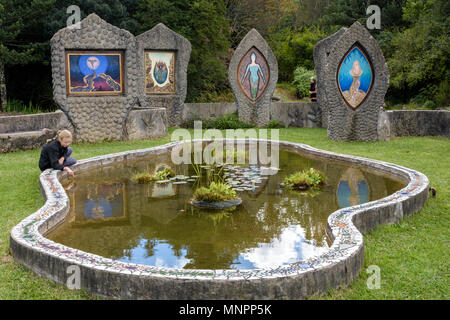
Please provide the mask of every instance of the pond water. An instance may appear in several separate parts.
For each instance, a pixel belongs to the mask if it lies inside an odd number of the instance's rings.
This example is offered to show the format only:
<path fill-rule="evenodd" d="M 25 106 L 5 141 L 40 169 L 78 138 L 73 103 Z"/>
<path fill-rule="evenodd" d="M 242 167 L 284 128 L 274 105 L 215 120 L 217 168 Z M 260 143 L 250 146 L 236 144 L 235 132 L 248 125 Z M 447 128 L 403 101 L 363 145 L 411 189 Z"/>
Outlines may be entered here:
<path fill-rule="evenodd" d="M 75 179 L 63 183 L 72 204 L 66 220 L 46 236 L 53 241 L 94 254 L 120 261 L 163 267 L 193 269 L 243 269 L 270 268 L 309 258 L 327 250 L 331 244 L 325 232 L 328 216 L 337 209 L 379 199 L 395 192 L 406 185 L 402 182 L 356 167 L 303 157 L 296 153 L 280 150 L 280 169 L 276 175 L 262 176 L 260 166 L 229 166 L 213 171 L 206 167 L 201 169 L 201 177 L 192 165 L 171 165 L 170 154 L 165 154 L 142 161 L 99 168 L 86 173 L 78 174 Z M 244 202 L 234 210 L 222 211 L 207 211 L 192 207 L 189 202 L 195 189 L 205 184 L 212 179 L 228 179 Z M 325 173 L 327 185 L 319 192 L 301 193 L 280 188 L 280 184 L 287 175 L 313 167 Z M 135 184 L 130 180 L 134 173 L 148 171 L 153 172 L 169 165 L 179 177 L 168 183 Z M 252 179 L 258 183 L 246 183 Z"/>

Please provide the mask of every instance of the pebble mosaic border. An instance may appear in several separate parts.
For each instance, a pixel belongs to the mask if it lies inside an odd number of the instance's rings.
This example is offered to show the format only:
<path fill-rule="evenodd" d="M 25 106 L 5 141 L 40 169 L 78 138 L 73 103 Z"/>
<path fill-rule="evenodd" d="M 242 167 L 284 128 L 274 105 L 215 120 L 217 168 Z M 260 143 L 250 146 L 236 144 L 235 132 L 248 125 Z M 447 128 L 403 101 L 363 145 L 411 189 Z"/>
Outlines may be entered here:
<path fill-rule="evenodd" d="M 65 246 L 47 239 L 43 235 L 64 220 L 69 210 L 69 199 L 59 180 L 67 173 L 50 169 L 43 172 L 40 176 L 41 189 L 46 202 L 44 206 L 14 227 L 11 232 L 10 247 L 15 260 L 24 265 L 39 275 L 49 278 L 59 283 L 66 284 L 68 277 L 67 268 L 72 265 L 80 266 L 81 273 L 81 288 L 94 295 L 106 298 L 121 299 L 300 299 L 312 294 L 326 293 L 330 289 L 350 284 L 362 270 L 364 254 L 363 236 L 361 232 L 365 233 L 380 224 L 389 224 L 398 222 L 406 215 L 419 211 L 427 200 L 429 183 L 428 178 L 421 173 L 401 166 L 380 161 L 344 155 L 321 150 L 302 144 L 280 141 L 280 148 L 327 160 L 336 160 L 362 166 L 393 175 L 409 182 L 406 187 L 382 199 L 335 211 L 328 218 L 327 232 L 333 241 L 329 250 L 317 257 L 270 269 L 234 270 L 218 270 L 178 269 L 155 267 L 116 261 Z M 72 168 L 76 173 L 117 162 L 136 160 L 145 156 L 169 152 L 174 147 L 183 142 L 174 142 L 165 145 L 146 149 L 123 152 L 82 160 Z M 249 139 L 245 141 L 256 141 L 264 143 L 269 141 Z"/>

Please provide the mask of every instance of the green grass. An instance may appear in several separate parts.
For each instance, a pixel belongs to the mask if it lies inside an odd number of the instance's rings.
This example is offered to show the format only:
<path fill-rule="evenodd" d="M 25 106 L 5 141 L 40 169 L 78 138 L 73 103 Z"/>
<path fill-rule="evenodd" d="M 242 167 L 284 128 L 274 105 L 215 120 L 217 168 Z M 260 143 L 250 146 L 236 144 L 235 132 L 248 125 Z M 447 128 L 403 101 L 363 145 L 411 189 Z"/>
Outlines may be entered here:
<path fill-rule="evenodd" d="M 449 216 L 450 147 L 450 139 L 438 137 L 407 137 L 370 143 L 357 142 L 347 143 L 329 141 L 326 130 L 317 128 L 311 129 L 292 128 L 280 130 L 280 140 L 305 143 L 317 148 L 391 162 L 417 170 L 427 175 L 431 183 L 437 190 L 437 197 L 429 199 L 421 211 L 397 224 L 389 226 L 381 226 L 364 236 L 365 248 L 364 270 L 350 287 L 331 291 L 318 299 L 449 299 Z M 37 276 L 12 260 L 9 251 L 9 238 L 11 229 L 23 219 L 40 208 L 44 202 L 39 190 L 38 179 L 40 173 L 37 164 L 41 150 L 31 150 L 0 155 L 0 299 L 93 299 L 89 295 L 81 291 L 73 291 Z M 80 159 L 128 150 L 151 147 L 169 142 L 171 138 L 167 137 L 152 141 L 116 142 L 73 145 L 75 158 Z M 369 290 L 365 284 L 369 275 L 365 271 L 369 265 L 378 265 L 381 270 L 381 289 Z"/>

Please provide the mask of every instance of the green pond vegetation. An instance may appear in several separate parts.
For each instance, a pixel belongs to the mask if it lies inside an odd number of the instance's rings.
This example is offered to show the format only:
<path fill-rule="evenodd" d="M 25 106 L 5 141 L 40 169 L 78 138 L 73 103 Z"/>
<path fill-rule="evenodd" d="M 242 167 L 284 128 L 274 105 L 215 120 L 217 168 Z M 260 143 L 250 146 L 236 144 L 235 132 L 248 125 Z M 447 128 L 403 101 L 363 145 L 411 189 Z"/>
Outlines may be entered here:
<path fill-rule="evenodd" d="M 310 170 L 305 170 L 297 172 L 285 178 L 284 182 L 284 186 L 291 189 L 298 190 L 302 190 L 302 191 L 310 189 L 316 189 L 325 184 L 325 177 L 323 173 L 313 168 L 308 169 Z"/>
<path fill-rule="evenodd" d="M 229 185 L 225 183 L 217 182 L 212 181 L 208 187 L 201 187 L 196 190 L 193 195 L 194 200 L 199 201 L 211 202 L 212 203 L 217 202 L 230 201 L 238 199 L 238 197 L 236 193 Z"/>
<path fill-rule="evenodd" d="M 169 168 L 165 168 L 153 174 L 146 172 L 136 173 L 131 179 L 131 181 L 136 182 L 134 183 L 145 184 L 150 183 L 154 181 L 167 180 L 165 179 L 171 178 L 175 176 L 175 172 Z"/>

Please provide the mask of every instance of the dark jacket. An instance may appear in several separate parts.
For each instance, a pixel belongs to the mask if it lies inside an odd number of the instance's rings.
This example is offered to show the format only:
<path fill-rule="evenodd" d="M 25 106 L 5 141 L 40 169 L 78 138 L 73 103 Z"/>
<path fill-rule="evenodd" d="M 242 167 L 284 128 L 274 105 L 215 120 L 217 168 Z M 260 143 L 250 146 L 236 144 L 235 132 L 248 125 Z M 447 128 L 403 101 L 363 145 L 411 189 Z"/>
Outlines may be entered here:
<path fill-rule="evenodd" d="M 64 165 L 59 164 L 59 160 L 62 156 L 67 160 L 67 153 L 68 149 L 67 147 L 63 147 L 57 139 L 55 139 L 45 145 L 42 149 L 39 162 L 39 167 L 42 172 L 47 169 L 52 168 L 56 170 L 64 170 Z"/>

